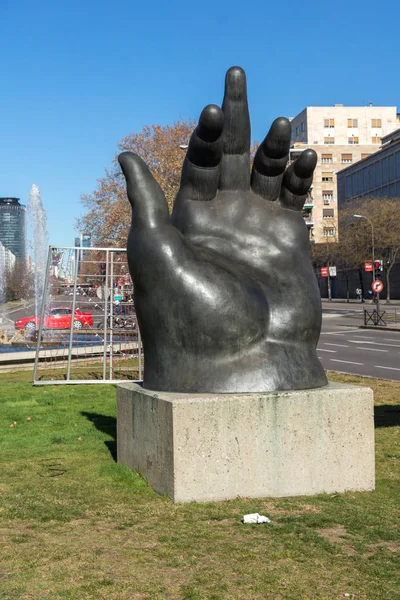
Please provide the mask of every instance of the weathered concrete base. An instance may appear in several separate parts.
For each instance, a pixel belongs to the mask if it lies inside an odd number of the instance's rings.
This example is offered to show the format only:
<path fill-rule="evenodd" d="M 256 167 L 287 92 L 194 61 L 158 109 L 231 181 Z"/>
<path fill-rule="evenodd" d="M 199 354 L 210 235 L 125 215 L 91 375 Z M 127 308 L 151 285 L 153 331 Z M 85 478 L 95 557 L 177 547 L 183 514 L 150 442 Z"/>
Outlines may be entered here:
<path fill-rule="evenodd" d="M 229 395 L 225 394 L 178 394 L 148 391 L 135 384 L 120 384 L 117 389 L 117 444 L 118 462 L 140 472 L 157 492 L 169 495 L 174 502 L 229 500 L 236 497 L 275 497 L 374 489 L 375 478 L 374 455 L 373 393 L 369 388 L 330 383 L 327 387 L 310 390 Z"/>

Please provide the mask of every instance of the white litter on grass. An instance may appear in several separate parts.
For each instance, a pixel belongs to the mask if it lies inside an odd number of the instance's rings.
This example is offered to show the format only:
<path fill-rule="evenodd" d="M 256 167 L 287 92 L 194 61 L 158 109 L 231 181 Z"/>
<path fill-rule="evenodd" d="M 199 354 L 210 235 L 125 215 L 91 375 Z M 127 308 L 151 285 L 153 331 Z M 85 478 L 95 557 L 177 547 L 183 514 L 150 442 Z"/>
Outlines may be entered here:
<path fill-rule="evenodd" d="M 271 521 L 268 517 L 261 515 L 258 513 L 254 513 L 252 514 L 248 514 L 243 516 L 242 522 L 245 524 L 249 523 L 253 523 L 257 524 L 262 523 L 270 523 Z"/>

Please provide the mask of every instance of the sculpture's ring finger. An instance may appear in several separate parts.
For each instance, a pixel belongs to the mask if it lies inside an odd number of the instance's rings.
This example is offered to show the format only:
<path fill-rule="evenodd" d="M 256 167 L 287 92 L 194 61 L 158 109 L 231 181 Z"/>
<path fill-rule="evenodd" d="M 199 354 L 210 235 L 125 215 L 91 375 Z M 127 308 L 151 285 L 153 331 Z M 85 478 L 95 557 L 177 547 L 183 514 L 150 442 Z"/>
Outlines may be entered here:
<path fill-rule="evenodd" d="M 291 126 L 289 120 L 284 117 L 281 117 L 274 120 L 267 135 L 258 148 L 254 161 L 251 178 L 251 186 L 253 191 L 268 200 L 274 201 L 279 197 L 282 180 L 288 160 L 291 134 Z"/>

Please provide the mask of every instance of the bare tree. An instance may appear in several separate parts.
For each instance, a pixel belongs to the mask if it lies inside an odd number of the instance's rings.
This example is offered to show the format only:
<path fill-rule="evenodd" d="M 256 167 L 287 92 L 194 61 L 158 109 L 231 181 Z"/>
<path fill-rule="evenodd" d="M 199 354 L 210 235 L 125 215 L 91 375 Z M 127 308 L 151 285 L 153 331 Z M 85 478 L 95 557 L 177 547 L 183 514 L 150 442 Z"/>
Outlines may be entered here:
<path fill-rule="evenodd" d="M 34 286 L 33 281 L 33 275 L 24 262 L 17 260 L 14 266 L 6 275 L 6 294 L 7 300 L 19 300 L 23 298 L 29 298 L 33 293 Z"/>
<path fill-rule="evenodd" d="M 374 258 L 383 261 L 387 276 L 386 278 L 387 286 L 386 302 L 390 304 L 390 277 L 391 271 L 400 254 L 400 198 L 365 198 L 350 202 L 341 210 L 339 227 L 341 244 L 341 252 L 348 265 L 362 270 L 363 262 L 372 260 L 372 240 L 374 243 Z M 353 215 L 360 215 L 367 218 L 357 218 Z"/>
<path fill-rule="evenodd" d="M 185 154 L 184 150 L 196 125 L 194 121 L 179 120 L 171 126 L 162 126 L 158 125 L 146 126 L 138 133 L 134 132 L 122 139 L 118 144 L 119 152 L 127 150 L 135 152 L 146 162 L 155 178 L 165 193 L 170 210 L 179 187 L 181 170 Z M 115 247 L 125 246 L 131 219 L 131 209 L 126 196 L 126 186 L 119 167 L 114 159 L 112 167 L 106 171 L 105 176 L 99 180 L 96 189 L 91 193 L 80 197 L 87 212 L 78 223 L 78 228 L 82 231 L 90 231 L 95 244 Z"/>
<path fill-rule="evenodd" d="M 342 262 L 342 258 L 340 249 L 340 245 L 334 237 L 326 239 L 326 242 L 322 243 L 311 243 L 310 248 L 311 259 L 315 268 L 328 267 L 328 273 L 327 279 L 328 287 L 328 300 L 332 302 L 332 287 L 331 282 L 330 267 L 339 265 L 338 263 Z M 332 225 L 336 231 L 337 224 L 336 220 Z"/>

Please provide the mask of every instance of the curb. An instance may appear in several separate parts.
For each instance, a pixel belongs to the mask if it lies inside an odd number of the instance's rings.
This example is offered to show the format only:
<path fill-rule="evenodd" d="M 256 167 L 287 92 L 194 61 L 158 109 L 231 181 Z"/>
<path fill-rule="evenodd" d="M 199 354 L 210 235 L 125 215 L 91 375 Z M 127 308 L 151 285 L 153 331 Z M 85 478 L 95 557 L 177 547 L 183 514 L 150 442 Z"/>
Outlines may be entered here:
<path fill-rule="evenodd" d="M 383 326 L 370 326 L 362 325 L 358 327 L 361 329 L 378 330 L 386 331 L 397 332 L 399 332 L 400 334 L 400 328 L 396 328 Z"/>

